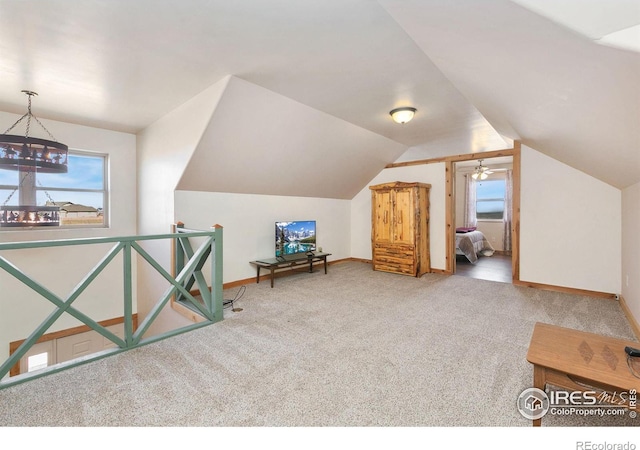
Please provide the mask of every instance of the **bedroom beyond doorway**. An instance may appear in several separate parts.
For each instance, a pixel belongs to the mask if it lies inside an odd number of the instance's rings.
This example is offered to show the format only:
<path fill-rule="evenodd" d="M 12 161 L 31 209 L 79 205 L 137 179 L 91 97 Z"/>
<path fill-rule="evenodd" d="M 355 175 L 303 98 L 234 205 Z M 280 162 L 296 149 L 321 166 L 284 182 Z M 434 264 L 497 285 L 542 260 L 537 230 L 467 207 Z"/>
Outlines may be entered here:
<path fill-rule="evenodd" d="M 454 182 L 453 196 L 454 202 L 452 222 L 455 226 L 455 261 L 452 273 L 472 278 L 511 283 L 514 277 L 513 244 L 513 219 L 514 215 L 513 204 L 513 180 L 514 158 L 510 155 L 458 161 L 453 164 Z"/>

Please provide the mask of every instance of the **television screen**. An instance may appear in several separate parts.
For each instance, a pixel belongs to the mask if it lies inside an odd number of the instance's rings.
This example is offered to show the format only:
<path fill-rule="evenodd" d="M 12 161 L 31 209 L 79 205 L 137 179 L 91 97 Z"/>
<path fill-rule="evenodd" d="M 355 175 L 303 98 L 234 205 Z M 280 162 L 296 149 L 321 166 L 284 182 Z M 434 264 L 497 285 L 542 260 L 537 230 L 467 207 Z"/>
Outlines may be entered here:
<path fill-rule="evenodd" d="M 298 221 L 296 222 L 276 222 L 275 229 L 276 257 L 285 257 L 283 256 L 299 253 L 303 253 L 315 250 L 316 244 L 316 221 Z"/>

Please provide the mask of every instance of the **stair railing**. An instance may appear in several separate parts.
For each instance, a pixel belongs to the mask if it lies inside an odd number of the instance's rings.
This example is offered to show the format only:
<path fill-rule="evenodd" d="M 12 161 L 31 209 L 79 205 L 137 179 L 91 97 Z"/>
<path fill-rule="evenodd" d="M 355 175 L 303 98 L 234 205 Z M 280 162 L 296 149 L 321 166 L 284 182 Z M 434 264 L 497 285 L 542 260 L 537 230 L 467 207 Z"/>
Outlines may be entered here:
<path fill-rule="evenodd" d="M 215 323 L 223 319 L 222 268 L 222 245 L 223 228 L 217 224 L 208 231 L 188 230 L 179 224 L 175 229 L 176 233 L 141 236 L 91 238 L 0 243 L 0 271 L 4 271 L 37 293 L 45 300 L 55 305 L 55 309 L 45 319 L 0 366 L 0 389 L 133 349 L 154 342 Z M 103 244 L 114 244 L 98 263 L 65 298 L 60 297 L 12 263 L 6 256 L 12 250 Z M 11 369 L 64 313 L 70 315 L 115 344 L 115 347 L 12 377 L 7 377 Z M 124 338 L 121 338 L 89 316 L 75 308 L 73 304 L 118 254 L 122 254 Z M 134 330 L 132 255 L 134 251 L 156 270 L 170 285 Z M 178 298 L 203 317 L 202 321 L 150 336 L 144 335 L 171 298 Z M 173 271 L 175 276 L 163 268 L 142 246 L 143 241 L 172 239 L 177 250 Z M 209 289 L 202 270 L 209 259 L 211 268 Z M 198 300 L 189 290 L 194 283 L 199 284 L 202 301 Z M 203 238 L 200 244 L 194 251 L 190 238 Z"/>

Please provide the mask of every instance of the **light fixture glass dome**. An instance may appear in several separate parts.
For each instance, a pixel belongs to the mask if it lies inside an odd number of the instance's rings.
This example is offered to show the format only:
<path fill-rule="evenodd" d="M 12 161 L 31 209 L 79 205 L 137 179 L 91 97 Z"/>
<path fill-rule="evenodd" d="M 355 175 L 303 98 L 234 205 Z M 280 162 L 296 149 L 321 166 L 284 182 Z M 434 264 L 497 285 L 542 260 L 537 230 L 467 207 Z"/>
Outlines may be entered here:
<path fill-rule="evenodd" d="M 472 177 L 474 180 L 481 179 L 479 180 L 484 180 L 489 177 L 488 176 L 485 172 L 480 172 L 482 173 L 474 173 L 473 172 Z"/>
<path fill-rule="evenodd" d="M 391 110 L 390 114 L 393 120 L 397 123 L 403 124 L 409 122 L 414 116 L 417 108 L 409 107 L 401 107 Z"/>

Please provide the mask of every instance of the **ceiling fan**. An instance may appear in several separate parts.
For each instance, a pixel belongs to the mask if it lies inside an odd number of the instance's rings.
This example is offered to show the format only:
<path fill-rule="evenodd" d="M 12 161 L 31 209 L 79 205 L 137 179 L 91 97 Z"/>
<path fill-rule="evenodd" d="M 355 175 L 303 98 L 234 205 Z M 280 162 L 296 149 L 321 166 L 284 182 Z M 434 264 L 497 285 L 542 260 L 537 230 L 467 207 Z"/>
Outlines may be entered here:
<path fill-rule="evenodd" d="M 489 177 L 487 176 L 489 175 L 493 173 L 494 172 L 487 167 L 482 165 L 483 160 L 479 160 L 479 165 L 475 167 L 472 177 L 475 180 L 484 180 Z"/>

